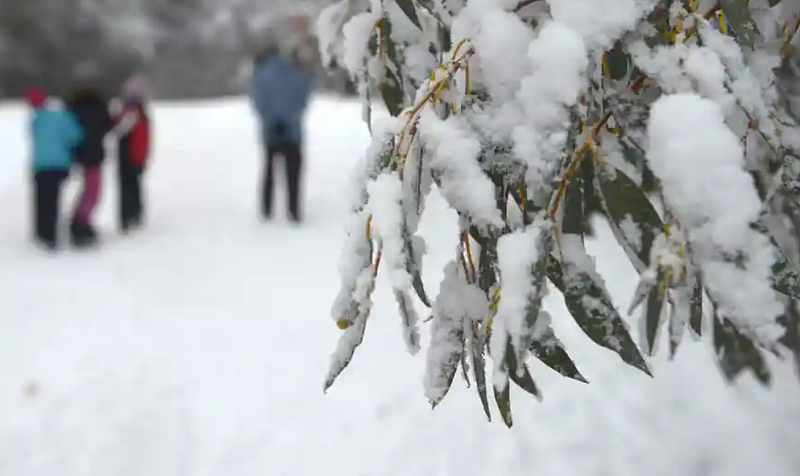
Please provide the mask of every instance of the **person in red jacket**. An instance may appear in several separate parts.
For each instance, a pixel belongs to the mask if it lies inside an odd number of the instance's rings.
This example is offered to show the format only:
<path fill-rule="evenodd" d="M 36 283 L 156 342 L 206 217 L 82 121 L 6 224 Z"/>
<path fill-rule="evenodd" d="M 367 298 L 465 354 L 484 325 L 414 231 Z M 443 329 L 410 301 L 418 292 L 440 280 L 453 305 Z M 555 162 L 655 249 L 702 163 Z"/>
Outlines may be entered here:
<path fill-rule="evenodd" d="M 125 234 L 135 228 L 139 228 L 143 223 L 142 178 L 149 159 L 151 143 L 151 133 L 150 122 L 145 103 L 145 78 L 141 75 L 135 75 L 127 81 L 123 88 L 122 101 L 122 107 L 116 117 L 115 132 L 119 140 L 118 148 L 119 162 L 118 168 L 120 191 L 120 231 Z"/>

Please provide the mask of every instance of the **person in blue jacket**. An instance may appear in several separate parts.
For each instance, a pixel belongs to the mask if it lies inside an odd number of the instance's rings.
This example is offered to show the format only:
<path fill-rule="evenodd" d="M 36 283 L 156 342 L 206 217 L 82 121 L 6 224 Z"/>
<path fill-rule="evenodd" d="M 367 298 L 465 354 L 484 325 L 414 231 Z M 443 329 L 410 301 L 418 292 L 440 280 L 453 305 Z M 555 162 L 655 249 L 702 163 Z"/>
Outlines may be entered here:
<path fill-rule="evenodd" d="M 311 91 L 311 77 L 304 69 L 295 53 L 283 57 L 276 47 L 269 47 L 257 57 L 251 90 L 251 100 L 260 120 L 262 138 L 266 154 L 266 162 L 264 170 L 261 194 L 261 215 L 268 220 L 272 214 L 272 201 L 274 182 L 274 163 L 279 155 L 283 157 L 287 179 L 289 218 L 296 223 L 301 221 L 300 192 L 300 185 L 303 160 L 303 120 Z"/>
<path fill-rule="evenodd" d="M 62 184 L 68 176 L 72 165 L 74 149 L 80 145 L 83 138 L 82 129 L 73 114 L 63 108 L 52 107 L 47 104 L 47 92 L 38 88 L 31 88 L 26 93 L 26 101 L 33 109 L 33 117 L 30 125 L 32 152 L 32 164 L 34 179 L 34 208 L 35 241 L 49 250 L 55 250 L 57 246 L 57 237 L 59 202 Z"/>

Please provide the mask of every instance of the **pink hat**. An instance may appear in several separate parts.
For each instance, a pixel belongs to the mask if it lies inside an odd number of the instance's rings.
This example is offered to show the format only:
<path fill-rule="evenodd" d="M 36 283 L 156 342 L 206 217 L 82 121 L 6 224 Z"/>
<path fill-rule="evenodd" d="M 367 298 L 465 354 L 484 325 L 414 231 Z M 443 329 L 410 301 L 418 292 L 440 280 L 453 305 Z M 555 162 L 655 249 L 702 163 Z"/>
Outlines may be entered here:
<path fill-rule="evenodd" d="M 36 87 L 31 87 L 26 90 L 25 94 L 25 98 L 28 104 L 35 108 L 43 106 L 47 98 L 48 94 L 44 89 Z"/>

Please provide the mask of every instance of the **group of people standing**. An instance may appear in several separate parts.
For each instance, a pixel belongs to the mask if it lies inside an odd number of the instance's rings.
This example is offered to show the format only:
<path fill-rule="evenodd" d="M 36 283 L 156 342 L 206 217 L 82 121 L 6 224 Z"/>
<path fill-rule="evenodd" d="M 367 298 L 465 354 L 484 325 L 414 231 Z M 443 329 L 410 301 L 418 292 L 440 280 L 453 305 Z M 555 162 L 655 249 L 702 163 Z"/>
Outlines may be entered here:
<path fill-rule="evenodd" d="M 84 65 L 76 70 L 72 92 L 62 101 L 40 88 L 29 88 L 25 97 L 33 112 L 31 127 L 34 198 L 34 236 L 36 243 L 49 250 L 55 250 L 60 246 L 58 233 L 61 188 L 71 172 L 76 169 L 82 178 L 83 186 L 73 211 L 69 231 L 71 245 L 82 248 L 98 244 L 98 234 L 93 222 L 93 215 L 100 198 L 107 139 L 117 139 L 119 190 L 119 228 L 124 234 L 143 225 L 142 179 L 150 157 L 150 121 L 147 110 L 147 89 L 145 77 L 138 73 L 129 78 L 114 101 L 107 100 L 99 87 L 99 73 L 95 65 Z M 266 48 L 257 56 L 250 97 L 259 118 L 265 158 L 260 197 L 260 212 L 263 219 L 271 219 L 276 161 L 282 157 L 287 180 L 289 219 L 298 224 L 301 220 L 301 175 L 303 164 L 303 121 L 312 88 L 311 74 L 295 50 L 282 52 L 276 45 Z"/>
<path fill-rule="evenodd" d="M 120 192 L 119 221 L 120 231 L 125 233 L 140 226 L 143 220 L 143 207 L 141 181 L 150 153 L 150 122 L 145 102 L 146 91 L 145 78 L 139 74 L 133 75 L 125 83 L 117 101 L 108 101 L 100 89 L 98 69 L 92 64 L 83 64 L 76 69 L 72 91 L 63 102 L 41 88 L 33 87 L 26 92 L 26 101 L 34 112 L 30 126 L 31 135 L 34 199 L 34 240 L 47 250 L 56 250 L 59 245 L 58 232 L 61 188 L 73 169 L 77 169 L 82 177 L 83 186 L 73 211 L 69 231 L 72 246 L 83 248 L 98 244 L 98 234 L 93 222 L 93 215 L 99 201 L 102 189 L 103 166 L 106 158 L 106 139 L 117 138 L 119 188 Z"/>

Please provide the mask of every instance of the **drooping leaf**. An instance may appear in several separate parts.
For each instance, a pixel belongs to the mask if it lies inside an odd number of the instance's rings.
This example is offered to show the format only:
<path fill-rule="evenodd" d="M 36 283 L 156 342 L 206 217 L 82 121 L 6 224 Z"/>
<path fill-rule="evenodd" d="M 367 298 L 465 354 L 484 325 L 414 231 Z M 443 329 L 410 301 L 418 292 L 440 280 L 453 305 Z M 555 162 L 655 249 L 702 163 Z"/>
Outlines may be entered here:
<path fill-rule="evenodd" d="M 573 263 L 562 264 L 552 256 L 548 266 L 548 277 L 564 296 L 567 307 L 576 322 L 586 335 L 597 344 L 617 353 L 624 362 L 652 376 L 646 363 L 630 335 L 623 320 L 613 305 L 610 298 L 602 287 L 585 271 L 579 270 Z"/>
<path fill-rule="evenodd" d="M 523 332 L 518 342 L 519 348 L 510 350 L 516 351 L 516 360 L 523 362 L 529 351 L 530 346 L 538 330 L 538 323 L 542 308 L 542 301 L 547 291 L 547 268 L 549 261 L 549 257 L 553 247 L 553 242 L 550 229 L 539 229 L 539 235 L 536 240 L 535 244 L 537 251 L 538 259 L 530 269 L 531 281 L 530 291 L 527 297 L 524 322 L 527 332 Z"/>
<path fill-rule="evenodd" d="M 397 55 L 396 47 L 391 37 L 391 31 L 392 27 L 391 22 L 388 18 L 384 17 L 379 24 L 379 28 L 381 40 L 387 61 L 384 70 L 384 76 L 377 86 L 381 94 L 384 102 L 390 114 L 396 117 L 402 112 L 405 106 L 405 94 L 403 90 L 402 80 L 397 74 L 391 65 L 396 65 L 400 64 Z"/>
<path fill-rule="evenodd" d="M 693 307 L 693 298 L 694 288 L 697 278 L 697 274 L 692 266 L 688 266 L 685 274 L 674 289 L 673 298 L 671 302 L 671 311 L 669 318 L 670 358 L 674 358 L 687 326 L 692 317 Z"/>
<path fill-rule="evenodd" d="M 621 171 L 607 164 L 600 169 L 597 177 L 605 210 L 615 229 L 615 235 L 626 250 L 634 266 L 638 271 L 642 272 L 650 266 L 650 255 L 653 244 L 656 238 L 663 229 L 663 223 L 644 191 L 632 180 Z"/>
<path fill-rule="evenodd" d="M 450 389 L 465 349 L 465 321 L 468 317 L 463 314 L 464 310 L 450 304 L 454 301 L 458 301 L 464 294 L 465 289 L 468 285 L 459 271 L 459 266 L 455 261 L 451 261 L 446 267 L 439 294 L 433 308 L 433 318 L 430 342 L 427 352 L 424 385 L 426 396 L 434 408 L 442 401 Z"/>
<path fill-rule="evenodd" d="M 339 340 L 337 347 L 332 356 L 329 372 L 325 380 L 324 391 L 328 390 L 339 376 L 350 363 L 356 350 L 362 344 L 368 318 L 372 308 L 371 295 L 374 290 L 375 282 L 372 266 L 370 266 L 363 271 L 373 277 L 367 282 L 365 295 L 360 302 L 352 301 L 353 305 L 352 311 L 356 313 L 355 317 L 352 322 L 344 331 Z"/>
<path fill-rule="evenodd" d="M 477 324 L 473 321 L 470 325 L 471 329 L 469 342 L 468 342 L 471 358 L 472 356 L 472 366 L 476 383 L 476 386 L 483 409 L 488 420 L 492 421 L 489 405 L 487 390 L 485 361 L 483 353 L 484 343 L 480 336 Z"/>
<path fill-rule="evenodd" d="M 510 385 L 506 384 L 502 390 L 499 390 L 493 386 L 494 391 L 495 401 L 504 423 L 510 429 L 513 425 L 513 419 L 511 411 L 510 396 Z"/>
<path fill-rule="evenodd" d="M 540 399 L 541 399 L 541 393 L 532 377 L 528 368 L 524 361 L 518 361 L 513 349 L 509 342 L 505 355 L 506 362 L 505 362 L 509 377 L 513 382 L 528 393 Z"/>
<path fill-rule="evenodd" d="M 422 31 L 422 26 L 421 26 L 414 2 L 413 0 L 397 0 L 397 3 L 400 8 L 411 21 Z"/>
<path fill-rule="evenodd" d="M 702 336 L 703 310 L 703 289 L 702 278 L 700 274 L 695 274 L 694 279 L 694 283 L 692 287 L 692 294 L 690 304 L 690 326 L 697 336 Z"/>
<path fill-rule="evenodd" d="M 786 307 L 786 312 L 781 322 L 785 329 L 785 334 L 781 337 L 780 342 L 792 352 L 795 362 L 795 367 L 798 378 L 800 378 L 800 313 L 797 308 L 797 302 L 791 300 Z"/>
<path fill-rule="evenodd" d="M 614 47 L 608 52 L 607 57 L 608 73 L 610 78 L 616 81 L 624 79 L 628 73 L 630 65 L 630 56 L 625 51 L 621 41 L 616 41 Z"/>
<path fill-rule="evenodd" d="M 586 209 L 584 191 L 584 179 L 582 174 L 576 173 L 565 186 L 567 187 L 564 197 L 564 208 L 562 226 L 563 233 L 579 235 L 583 237 L 585 235 Z M 591 151 L 587 148 L 581 153 L 583 154 L 582 161 L 592 160 Z"/>
<path fill-rule="evenodd" d="M 776 247 L 777 258 L 772 267 L 771 283 L 774 289 L 779 292 L 794 299 L 800 299 L 800 274 L 793 267 L 785 255 Z"/>
<path fill-rule="evenodd" d="M 719 364 L 724 376 L 729 382 L 733 382 L 744 370 L 748 369 L 752 370 L 755 377 L 765 386 L 769 386 L 771 382 L 771 375 L 763 356 L 752 340 L 740 333 L 732 323 L 726 318 L 716 315 L 714 321 L 714 344 Z"/>
<path fill-rule="evenodd" d="M 667 283 L 668 277 L 663 269 L 659 269 L 656 280 L 656 284 L 650 292 L 647 298 L 647 303 L 645 309 L 645 342 L 646 346 L 645 351 L 650 356 L 654 355 L 659 330 L 661 323 L 661 318 L 667 291 Z"/>
<path fill-rule="evenodd" d="M 751 48 L 753 48 L 760 33 L 757 26 L 750 13 L 748 3 L 743 0 L 719 0 L 719 4 L 733 32 L 738 40 L 743 44 Z"/>
<path fill-rule="evenodd" d="M 564 376 L 585 383 L 589 383 L 582 375 L 575 364 L 569 356 L 565 348 L 554 332 L 551 326 L 548 324 L 540 328 L 539 336 L 531 342 L 530 352 L 537 358 L 550 368 Z"/>
<path fill-rule="evenodd" d="M 395 290 L 395 295 L 402 320 L 402 326 L 405 343 L 408 350 L 411 355 L 415 355 L 420 349 L 420 338 L 418 324 L 419 318 L 408 293 Z"/>

